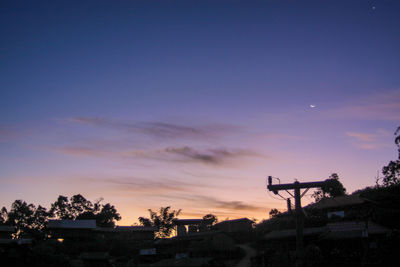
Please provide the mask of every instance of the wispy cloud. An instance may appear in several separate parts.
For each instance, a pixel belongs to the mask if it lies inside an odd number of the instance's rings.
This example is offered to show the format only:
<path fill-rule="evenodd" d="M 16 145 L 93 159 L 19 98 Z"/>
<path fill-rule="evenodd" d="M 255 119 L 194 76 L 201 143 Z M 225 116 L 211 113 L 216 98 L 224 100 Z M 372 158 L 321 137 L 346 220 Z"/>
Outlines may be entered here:
<path fill-rule="evenodd" d="M 91 178 L 85 177 L 77 179 L 80 182 L 105 186 L 110 191 L 116 191 L 120 194 L 124 192 L 136 195 L 140 195 L 146 198 L 154 198 L 166 200 L 170 202 L 178 201 L 180 203 L 184 206 L 190 206 L 194 208 L 206 208 L 208 211 L 213 210 L 218 210 L 218 213 L 233 214 L 236 212 L 264 212 L 266 207 L 251 204 L 238 200 L 223 200 L 213 196 L 204 195 L 199 192 L 204 192 L 211 189 L 215 189 L 216 185 L 212 184 L 186 181 L 167 178 L 159 178 L 155 179 L 135 177 L 100 178 Z"/>
<path fill-rule="evenodd" d="M 201 163 L 211 165 L 222 165 L 226 164 L 231 160 L 248 157 L 265 157 L 251 150 L 239 149 L 232 149 L 230 150 L 222 148 L 200 150 L 187 146 L 181 147 L 168 147 L 164 149 L 160 150 L 152 151 L 135 151 L 125 152 L 124 155 L 127 156 L 150 158 L 159 160 L 180 162 L 187 163 Z"/>
<path fill-rule="evenodd" d="M 266 157 L 252 150 L 246 149 L 228 149 L 222 148 L 198 149 L 189 146 L 177 147 L 169 147 L 157 150 L 131 150 L 127 151 L 119 149 L 107 149 L 99 147 L 87 145 L 88 146 L 67 146 L 54 148 L 55 151 L 73 156 L 87 156 L 109 158 L 119 159 L 123 158 L 128 159 L 140 159 L 172 162 L 187 163 L 198 163 L 217 166 L 227 165 L 239 159 L 244 159 L 250 157 L 257 157 L 264 158 Z"/>
<path fill-rule="evenodd" d="M 205 139 L 219 137 L 219 136 L 238 131 L 241 127 L 224 124 L 214 124 L 198 126 L 187 126 L 162 122 L 138 122 L 134 123 L 121 121 L 105 118 L 78 117 L 68 119 L 72 122 L 80 123 L 94 126 L 107 128 L 121 131 L 139 133 L 157 138 L 165 138 L 169 139 L 174 138 L 201 139 Z"/>
<path fill-rule="evenodd" d="M 395 90 L 383 92 L 365 96 L 362 98 L 356 100 L 352 103 L 337 109 L 329 111 L 334 116 L 338 116 L 346 118 L 354 119 L 375 120 L 383 120 L 400 121 L 400 89 Z"/>
<path fill-rule="evenodd" d="M 213 184 L 197 182 L 193 182 L 175 179 L 157 178 L 124 177 L 112 178 L 89 178 L 76 178 L 79 183 L 92 184 L 103 189 L 103 191 L 112 192 L 121 196 L 140 196 L 141 199 L 151 200 L 155 203 L 159 202 L 166 203 L 174 203 L 173 205 L 181 207 L 184 209 L 186 216 L 202 216 L 211 212 L 215 214 L 231 217 L 243 217 L 243 214 L 260 214 L 265 212 L 266 207 L 251 203 L 239 200 L 227 200 L 221 199 L 215 196 L 203 195 L 206 192 L 210 193 L 217 186 Z"/>
<path fill-rule="evenodd" d="M 380 149 L 378 148 L 388 147 L 387 141 L 391 135 L 386 131 L 382 129 L 378 129 L 375 133 L 366 133 L 350 131 L 346 132 L 345 134 L 352 139 L 353 145 L 358 148 L 367 150 Z"/>
<path fill-rule="evenodd" d="M 350 137 L 352 137 L 359 141 L 367 142 L 371 142 L 375 141 L 376 136 L 375 134 L 371 134 L 355 132 L 346 132 L 346 135 Z"/>
<path fill-rule="evenodd" d="M 242 201 L 238 201 L 236 200 L 232 201 L 222 200 L 214 197 L 201 195 L 188 195 L 184 196 L 174 196 L 172 197 L 192 202 L 199 206 L 223 210 L 228 211 L 239 211 L 256 212 L 265 211 L 265 207 L 254 205 L 248 204 Z"/>
<path fill-rule="evenodd" d="M 260 157 L 261 155 L 253 151 L 249 150 L 245 150 L 239 149 L 235 150 L 219 149 L 209 149 L 204 151 L 200 151 L 187 146 L 183 147 L 176 148 L 172 147 L 168 147 L 161 152 L 174 156 L 176 156 L 184 161 L 193 162 L 199 162 L 207 164 L 214 164 L 216 165 L 224 163 L 225 161 L 233 158 L 246 157 Z"/>
<path fill-rule="evenodd" d="M 55 149 L 59 152 L 75 156 L 88 156 L 105 157 L 117 159 L 138 159 L 163 161 L 185 163 L 198 163 L 217 166 L 228 164 L 237 159 L 243 159 L 247 157 L 265 157 L 262 155 L 249 149 L 230 149 L 217 147 L 213 149 L 214 143 L 214 139 L 229 134 L 242 131 L 241 127 L 223 124 L 211 124 L 199 126 L 194 126 L 182 125 L 160 122 L 141 122 L 133 123 L 104 118 L 82 117 L 69 118 L 68 121 L 88 125 L 136 134 L 140 133 L 148 136 L 167 140 L 176 139 L 170 142 L 171 146 L 164 144 L 164 148 L 155 148 L 153 143 L 142 141 L 129 145 L 135 149 L 130 149 L 129 146 L 121 146 L 121 143 L 114 147 L 109 144 L 106 146 L 96 144 L 91 140 L 80 142 L 75 145 L 68 145 Z M 184 144 L 193 142 L 197 145 L 191 146 Z M 201 143 L 203 143 L 202 148 L 195 148 Z M 205 148 L 203 147 L 211 146 L 211 148 Z"/>
<path fill-rule="evenodd" d="M 104 156 L 108 153 L 107 152 L 100 150 L 102 149 L 87 147 L 71 146 L 67 146 L 65 147 L 59 147 L 55 149 L 57 151 L 66 154 L 77 156 Z"/>
<path fill-rule="evenodd" d="M 167 195 L 170 193 L 175 193 L 179 192 L 184 193 L 190 192 L 195 189 L 203 189 L 211 186 L 204 184 L 184 181 L 172 179 L 150 179 L 134 177 L 127 177 L 125 178 L 110 178 L 106 179 L 92 178 L 81 178 L 78 180 L 85 182 L 99 184 L 101 184 L 111 189 L 117 190 L 119 192 L 127 192 L 137 194 L 151 195 L 160 194 Z"/>

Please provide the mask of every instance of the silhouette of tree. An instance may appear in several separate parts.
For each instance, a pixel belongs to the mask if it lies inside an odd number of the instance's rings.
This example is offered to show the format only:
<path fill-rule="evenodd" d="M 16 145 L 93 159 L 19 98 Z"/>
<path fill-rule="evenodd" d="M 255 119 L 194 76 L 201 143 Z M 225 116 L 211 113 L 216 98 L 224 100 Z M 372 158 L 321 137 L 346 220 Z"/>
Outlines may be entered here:
<path fill-rule="evenodd" d="M 212 214 L 208 214 L 204 216 L 203 215 L 203 220 L 206 221 L 212 225 L 216 225 L 214 224 L 218 223 L 218 219 L 217 216 L 216 216 Z"/>
<path fill-rule="evenodd" d="M 1 224 L 5 224 L 7 220 L 7 214 L 8 212 L 6 208 L 5 207 L 2 207 L 1 211 L 0 209 L 0 222 Z"/>
<path fill-rule="evenodd" d="M 211 229 L 214 224 L 218 223 L 218 217 L 212 214 L 208 214 L 202 217 L 203 221 L 200 225 L 199 228 L 202 229 Z"/>
<path fill-rule="evenodd" d="M 24 233 L 36 234 L 44 228 L 50 214 L 47 209 L 39 205 L 37 208 L 32 204 L 28 204 L 24 201 L 20 200 L 16 200 L 12 205 L 9 212 L 3 207 L 2 211 L 2 215 L 3 219 L 6 224 L 14 225 L 17 229 L 16 237 L 21 237 Z"/>
<path fill-rule="evenodd" d="M 151 219 L 143 217 L 139 217 L 138 219 L 140 224 L 144 226 L 154 226 L 153 221 L 152 223 Z"/>
<path fill-rule="evenodd" d="M 57 218 L 62 219 L 75 219 L 82 214 L 90 212 L 94 213 L 98 211 L 99 207 L 98 205 L 95 205 L 81 195 L 78 194 L 71 197 L 69 201 L 67 197 L 60 195 L 55 203 L 51 204 L 51 211 Z"/>
<path fill-rule="evenodd" d="M 398 159 L 394 161 L 390 161 L 387 165 L 382 168 L 382 172 L 384 176 L 382 180 L 382 185 L 385 187 L 396 185 L 400 184 L 400 125 L 395 132 L 395 144 L 397 145 L 398 149 Z M 377 181 L 377 185 L 379 185 L 379 181 Z"/>
<path fill-rule="evenodd" d="M 96 222 L 98 226 L 105 227 L 114 227 L 115 224 L 114 221 L 119 221 L 121 218 L 120 214 L 119 214 L 114 206 L 108 203 L 104 205 L 103 204 L 99 213 L 96 214 Z"/>
<path fill-rule="evenodd" d="M 273 218 L 279 215 L 281 213 L 275 208 L 274 208 L 270 210 L 269 214 L 270 218 Z"/>
<path fill-rule="evenodd" d="M 11 208 L 7 215 L 7 222 L 12 225 L 16 226 L 18 231 L 17 234 L 18 235 L 29 227 L 32 223 L 34 219 L 35 207 L 33 204 L 28 204 L 24 201 L 20 200 L 15 200 L 12 204 Z"/>
<path fill-rule="evenodd" d="M 181 211 L 181 209 L 177 210 L 179 211 L 174 210 L 170 211 L 171 207 L 167 206 L 168 207 L 160 207 L 160 209 L 158 213 L 150 209 L 148 210 L 150 214 L 150 218 L 140 217 L 138 219 L 141 225 L 148 226 L 153 226 L 157 228 L 158 230 L 156 234 L 156 236 L 160 238 L 164 238 L 170 236 L 174 226 L 173 221 L 173 220 L 177 218 Z"/>
<path fill-rule="evenodd" d="M 395 139 L 395 143 L 398 147 L 398 157 L 400 160 L 400 125 L 395 132 L 394 135 L 396 136 Z"/>
<path fill-rule="evenodd" d="M 80 214 L 87 212 L 92 212 L 94 213 L 98 211 L 94 210 L 94 206 L 90 201 L 85 198 L 80 194 L 79 194 L 72 196 L 70 199 L 70 214 L 71 214 L 73 218 L 77 218 Z"/>
<path fill-rule="evenodd" d="M 48 212 L 46 208 L 39 205 L 35 210 L 33 216 L 33 220 L 30 226 L 30 228 L 42 231 L 47 222 L 50 215 L 51 215 L 50 212 Z"/>
<path fill-rule="evenodd" d="M 97 226 L 108 227 L 113 227 L 115 224 L 115 220 L 120 221 L 121 217 L 114 206 L 109 203 L 103 204 L 105 205 L 100 204 L 101 199 L 93 203 L 78 193 L 77 195 L 72 196 L 69 201 L 68 198 L 64 196 L 59 196 L 56 202 L 51 205 L 51 213 L 55 216 L 60 219 L 92 219 L 96 220 Z"/>
<path fill-rule="evenodd" d="M 382 180 L 383 187 L 384 186 L 389 186 L 396 185 L 400 183 L 400 160 L 395 160 L 397 161 L 390 161 L 386 167 L 385 165 L 382 169 L 382 172 L 384 176 L 384 177 Z"/>
<path fill-rule="evenodd" d="M 332 173 L 327 181 L 326 185 L 315 191 L 314 192 L 312 196 L 315 200 L 315 202 L 318 202 L 324 198 L 336 197 L 345 195 L 346 194 L 346 190 L 343 185 L 339 180 L 339 177 L 337 173 Z"/>
<path fill-rule="evenodd" d="M 67 197 L 60 195 L 56 201 L 52 204 L 51 203 L 51 207 L 50 211 L 56 218 L 61 219 L 74 219 L 74 218 L 71 212 L 71 205 Z"/>
<path fill-rule="evenodd" d="M 76 220 L 96 220 L 96 225 L 102 227 L 114 227 L 115 225 L 115 220 L 117 221 L 121 219 L 120 215 L 117 211 L 115 207 L 108 203 L 104 205 L 103 205 L 100 211 L 95 213 L 92 211 L 85 212 L 81 214 L 76 217 Z"/>
<path fill-rule="evenodd" d="M 29 204 L 22 200 L 16 200 L 13 202 L 9 211 L 4 206 L 0 211 L 0 224 L 13 225 L 17 228 L 16 237 L 19 238 L 27 234 L 39 238 L 43 238 L 44 236 L 43 230 L 49 218 L 51 218 L 55 216 L 60 219 L 95 219 L 98 226 L 108 227 L 110 226 L 114 226 L 114 221 L 122 219 L 114 206 L 108 203 L 103 205 L 99 203 L 101 200 L 97 201 L 93 204 L 80 195 L 71 196 L 71 203 L 66 196 L 59 196 L 56 202 L 53 203 L 49 211 L 44 207 L 40 205 L 37 207 L 33 204 Z"/>

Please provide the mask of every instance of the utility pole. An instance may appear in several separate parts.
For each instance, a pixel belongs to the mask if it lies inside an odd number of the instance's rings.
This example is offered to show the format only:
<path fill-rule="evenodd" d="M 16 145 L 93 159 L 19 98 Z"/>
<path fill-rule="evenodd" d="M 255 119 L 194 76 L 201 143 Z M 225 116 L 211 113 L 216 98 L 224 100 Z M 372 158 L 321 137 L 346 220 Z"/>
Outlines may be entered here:
<path fill-rule="evenodd" d="M 290 194 L 287 190 L 294 190 L 295 207 L 296 229 L 296 266 L 299 267 L 303 265 L 304 261 L 304 254 L 303 235 L 304 221 L 302 209 L 301 204 L 301 197 L 311 188 L 321 187 L 325 186 L 329 183 L 330 179 L 323 181 L 313 182 L 309 182 L 301 183 L 297 181 L 291 184 L 280 184 L 272 185 L 272 176 L 268 176 L 268 187 L 267 185 L 268 190 L 273 192 L 274 194 L 278 194 L 278 191 L 283 190 L 287 191 Z M 300 193 L 300 189 L 307 189 L 301 195 Z"/>

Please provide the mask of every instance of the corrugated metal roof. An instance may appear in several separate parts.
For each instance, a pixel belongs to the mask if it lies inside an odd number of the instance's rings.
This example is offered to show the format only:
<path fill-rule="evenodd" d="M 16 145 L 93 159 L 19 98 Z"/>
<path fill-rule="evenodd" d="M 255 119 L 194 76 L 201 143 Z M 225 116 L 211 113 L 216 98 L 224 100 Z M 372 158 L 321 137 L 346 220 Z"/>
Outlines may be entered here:
<path fill-rule="evenodd" d="M 95 229 L 96 227 L 96 220 L 50 220 L 47 224 L 47 228 L 56 229 Z"/>
<path fill-rule="evenodd" d="M 227 220 L 220 222 L 214 225 L 216 226 L 224 224 L 226 224 L 238 222 L 246 222 L 253 223 L 253 221 L 252 221 L 247 218 L 238 218 L 240 219 Z"/>
<path fill-rule="evenodd" d="M 326 239 L 340 239 L 357 238 L 366 237 L 366 234 L 370 235 L 379 234 L 385 234 L 390 232 L 390 230 L 384 227 L 372 222 L 368 222 L 368 230 L 365 222 L 349 221 L 344 222 L 328 223 L 326 226 L 322 227 L 305 228 L 303 232 L 304 236 L 316 235 L 320 235 Z M 275 239 L 296 238 L 296 229 L 287 229 L 289 230 L 273 231 L 265 235 L 263 239 Z"/>
<path fill-rule="evenodd" d="M 286 229 L 288 230 L 273 231 L 269 233 L 264 236 L 264 239 L 278 239 L 291 238 L 295 238 L 296 236 L 296 229 Z M 328 227 L 312 227 L 308 228 L 303 229 L 303 235 L 305 236 L 318 235 L 328 231 Z"/>
<path fill-rule="evenodd" d="M 347 195 L 338 197 L 328 198 L 324 198 L 318 202 L 313 204 L 311 204 L 304 208 L 317 209 L 323 209 L 339 207 L 356 205 L 365 203 L 365 200 L 360 197 L 358 193 L 353 195 Z"/>
<path fill-rule="evenodd" d="M 344 222 L 328 223 L 327 226 L 329 229 L 329 231 L 333 233 L 338 232 L 363 231 L 367 230 L 367 225 L 365 222 L 349 221 L 348 222 Z M 368 233 L 371 234 L 381 234 L 390 232 L 390 230 L 380 225 L 370 221 L 368 223 Z"/>

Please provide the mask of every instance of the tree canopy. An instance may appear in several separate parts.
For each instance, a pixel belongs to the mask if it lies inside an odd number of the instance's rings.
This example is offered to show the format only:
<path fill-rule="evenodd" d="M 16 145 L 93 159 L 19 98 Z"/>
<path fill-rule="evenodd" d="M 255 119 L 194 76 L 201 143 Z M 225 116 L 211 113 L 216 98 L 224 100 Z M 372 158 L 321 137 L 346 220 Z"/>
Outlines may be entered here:
<path fill-rule="evenodd" d="M 395 143 L 398 148 L 398 159 L 393 161 L 390 161 L 387 165 L 382 168 L 382 173 L 384 176 L 382 180 L 382 185 L 386 187 L 389 186 L 396 185 L 400 184 L 400 125 L 394 133 L 395 137 Z M 379 185 L 379 181 L 377 181 L 378 186 Z"/>
<path fill-rule="evenodd" d="M 35 235 L 41 233 L 47 222 L 50 218 L 65 219 L 95 219 L 98 226 L 107 227 L 113 227 L 115 221 L 121 220 L 121 217 L 114 206 L 108 203 L 106 204 L 100 204 L 100 200 L 93 203 L 82 196 L 82 195 L 78 194 L 68 198 L 60 195 L 56 201 L 51 206 L 50 211 L 40 205 L 36 207 L 34 204 L 29 204 L 22 200 L 16 200 L 13 202 L 9 211 L 4 206 L 0 211 L 0 224 L 14 225 L 17 229 L 16 237 L 21 237 L 25 234 Z"/>
<path fill-rule="evenodd" d="M 217 222 L 218 224 L 218 219 L 216 215 L 212 214 L 206 214 L 203 218 L 202 217 L 203 221 L 200 225 L 200 229 L 211 229 Z"/>
<path fill-rule="evenodd" d="M 51 214 L 45 208 L 40 205 L 37 207 L 33 204 L 29 204 L 22 200 L 15 200 L 12 204 L 9 212 L 4 206 L 1 210 L 1 217 L 0 221 L 1 223 L 15 226 L 17 229 L 16 237 L 20 237 L 27 233 L 34 234 L 38 234 L 45 226 L 45 224 Z"/>
<path fill-rule="evenodd" d="M 270 218 L 273 218 L 279 215 L 281 212 L 278 211 L 278 209 L 274 208 L 270 210 L 269 214 Z"/>
<path fill-rule="evenodd" d="M 326 184 L 322 187 L 314 192 L 312 196 L 315 200 L 317 202 L 318 202 L 324 198 L 336 197 L 345 195 L 346 193 L 346 188 L 344 188 L 343 184 L 339 181 L 339 177 L 337 173 L 332 173 L 326 181 Z"/>
<path fill-rule="evenodd" d="M 78 194 L 73 196 L 68 200 L 68 198 L 64 196 L 60 195 L 57 200 L 52 204 L 50 210 L 53 215 L 54 216 L 59 219 L 95 219 L 98 226 L 107 227 L 113 227 L 115 221 L 121 220 L 121 217 L 114 206 L 108 203 L 104 204 L 100 204 L 102 199 L 98 200 L 93 203 L 82 196 L 83 195 Z"/>
<path fill-rule="evenodd" d="M 202 219 L 211 225 L 216 225 L 214 224 L 218 223 L 218 219 L 217 216 L 216 216 L 212 214 L 208 214 L 204 216 L 203 217 Z"/>
<path fill-rule="evenodd" d="M 174 226 L 173 222 L 181 212 L 181 209 L 177 210 L 171 210 L 171 209 L 170 205 L 166 207 L 160 207 L 159 211 L 158 212 L 152 211 L 154 210 L 149 209 L 150 218 L 140 217 L 138 219 L 141 225 L 148 226 L 153 226 L 157 228 L 157 231 L 156 236 L 160 238 L 164 238 L 170 236 L 172 232 Z"/>

